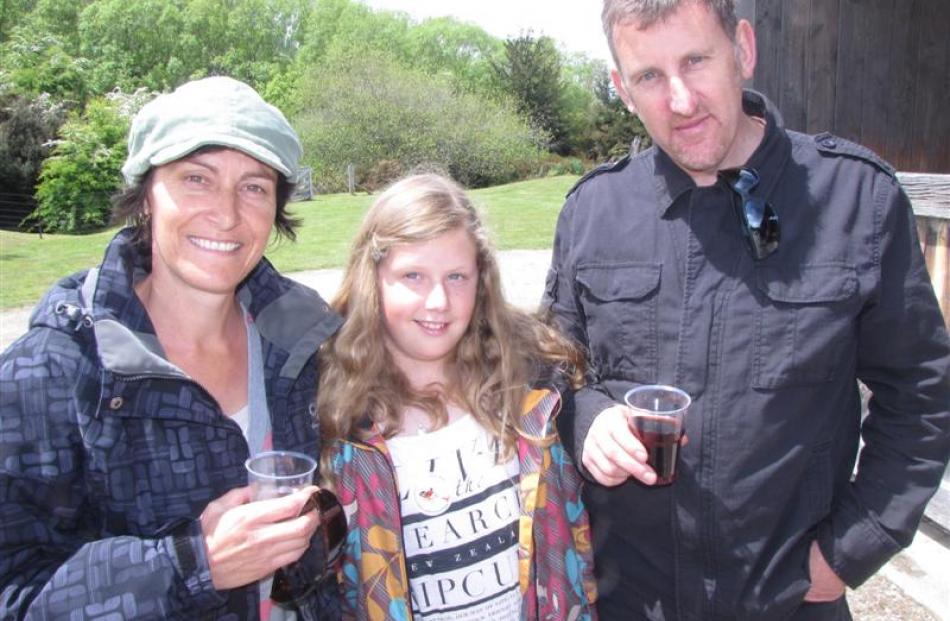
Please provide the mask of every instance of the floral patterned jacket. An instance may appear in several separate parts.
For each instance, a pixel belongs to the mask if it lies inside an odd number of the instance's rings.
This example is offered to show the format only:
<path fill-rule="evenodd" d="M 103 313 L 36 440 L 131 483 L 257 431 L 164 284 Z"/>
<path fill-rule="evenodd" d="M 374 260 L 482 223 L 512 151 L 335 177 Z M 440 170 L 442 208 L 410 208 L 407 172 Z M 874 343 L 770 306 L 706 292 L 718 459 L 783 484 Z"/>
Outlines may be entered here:
<path fill-rule="evenodd" d="M 522 424 L 526 436 L 518 439 L 517 450 L 521 471 L 519 490 L 521 509 L 519 532 L 520 589 L 523 597 L 522 620 L 597 620 L 594 604 L 596 597 L 588 518 L 580 497 L 581 480 L 572 461 L 558 439 L 554 426 L 554 419 L 560 403 L 560 396 L 555 390 L 532 390 L 525 399 Z M 399 502 L 394 471 L 383 437 L 376 434 L 365 442 L 350 441 L 338 442 L 330 449 L 337 494 L 347 513 L 350 530 L 339 576 L 343 591 L 344 617 L 361 621 L 412 620 L 409 584 L 403 545 Z"/>

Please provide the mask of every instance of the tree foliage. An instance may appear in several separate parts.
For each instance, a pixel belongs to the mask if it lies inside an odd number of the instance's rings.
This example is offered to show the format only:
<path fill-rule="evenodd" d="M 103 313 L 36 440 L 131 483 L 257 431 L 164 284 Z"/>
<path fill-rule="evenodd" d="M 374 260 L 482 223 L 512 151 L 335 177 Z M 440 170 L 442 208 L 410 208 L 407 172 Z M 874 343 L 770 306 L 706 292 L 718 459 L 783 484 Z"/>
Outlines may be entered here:
<path fill-rule="evenodd" d="M 29 223 L 50 232 L 78 233 L 97 229 L 108 225 L 111 209 L 110 198 L 121 185 L 120 168 L 126 156 L 126 136 L 129 126 L 129 119 L 120 114 L 117 103 L 105 98 L 91 100 L 81 114 L 72 113 L 61 129 L 61 138 L 54 147 L 52 155 L 44 161 L 36 194 L 39 206 L 28 219 Z"/>
<path fill-rule="evenodd" d="M 570 158 L 569 171 L 580 171 L 586 161 L 618 156 L 643 130 L 612 92 L 604 63 L 560 51 L 551 38 L 526 34 L 504 41 L 471 24 L 444 17 L 416 23 L 405 13 L 374 10 L 357 0 L 0 0 L 0 105 L 4 110 L 0 128 L 0 178 L 7 186 L 34 187 L 40 158 L 51 155 L 50 142 L 69 109 L 73 112 L 43 173 L 43 218 L 54 228 L 81 230 L 103 220 L 93 206 L 107 206 L 99 194 L 82 198 L 70 209 L 48 189 L 71 178 L 79 189 L 57 188 L 60 196 L 78 197 L 77 191 L 100 192 L 119 177 L 111 137 L 115 125 L 107 121 L 108 98 L 112 92 L 168 91 L 190 79 L 223 74 L 248 82 L 291 118 L 300 121 L 312 161 L 325 188 L 341 189 L 346 162 L 356 162 L 364 181 L 371 186 L 422 162 L 437 162 L 470 186 L 494 183 L 539 171 L 537 146 Z M 86 177 L 79 163 L 96 171 Z M 56 108 L 61 116 L 43 116 Z"/>
<path fill-rule="evenodd" d="M 649 147 L 649 139 L 644 128 L 637 117 L 629 112 L 613 88 L 607 67 L 603 61 L 590 59 L 583 55 L 575 55 L 565 63 L 564 91 L 568 106 L 571 129 L 571 151 L 580 154 L 593 161 L 616 159 L 626 154 L 635 140 L 643 148 Z"/>
<path fill-rule="evenodd" d="M 50 96 L 31 99 L 18 95 L 9 95 L 0 100 L 0 192 L 27 195 L 33 194 L 43 159 L 48 155 L 49 149 L 48 145 L 66 118 L 66 106 L 55 103 Z"/>
<path fill-rule="evenodd" d="M 408 35 L 407 62 L 431 74 L 443 74 L 448 76 L 455 87 L 466 92 L 490 95 L 496 91 L 497 87 L 491 63 L 500 61 L 504 54 L 504 43 L 477 26 L 448 17 L 427 19 L 411 30 Z"/>
<path fill-rule="evenodd" d="M 538 165 L 540 136 L 505 105 L 454 90 L 447 79 L 404 67 L 383 54 L 376 53 L 359 57 L 337 56 L 308 76 L 299 92 L 303 96 L 299 109 L 304 111 L 292 120 L 302 135 L 307 163 L 313 167 L 315 183 L 327 190 L 343 190 L 346 186 L 346 168 L 349 163 L 356 166 L 361 183 L 372 185 L 383 183 L 420 165 L 437 166 L 448 172 L 463 184 L 475 187 L 508 181 Z"/>
<path fill-rule="evenodd" d="M 505 91 L 513 96 L 519 109 L 536 127 L 546 132 L 551 138 L 551 150 L 560 154 L 567 154 L 569 139 L 568 132 L 569 126 L 566 111 L 560 57 L 553 40 L 545 36 L 536 38 L 528 33 L 505 41 L 505 59 L 492 63 L 496 76 Z"/>

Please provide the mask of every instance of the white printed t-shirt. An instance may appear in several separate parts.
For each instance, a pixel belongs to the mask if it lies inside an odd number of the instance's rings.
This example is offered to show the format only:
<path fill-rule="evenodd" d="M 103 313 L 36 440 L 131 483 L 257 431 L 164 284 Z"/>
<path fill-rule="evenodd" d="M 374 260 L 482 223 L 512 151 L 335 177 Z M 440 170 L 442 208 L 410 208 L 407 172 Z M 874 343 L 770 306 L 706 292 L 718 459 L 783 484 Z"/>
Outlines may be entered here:
<path fill-rule="evenodd" d="M 483 619 L 516 621 L 520 618 L 521 600 L 518 577 L 518 526 L 520 506 L 517 490 L 519 471 L 517 457 L 496 464 L 496 453 L 501 450 L 499 443 L 468 413 L 440 430 L 415 436 L 400 436 L 386 441 L 395 466 L 401 507 L 404 542 L 414 618 L 429 621 L 457 621 Z"/>

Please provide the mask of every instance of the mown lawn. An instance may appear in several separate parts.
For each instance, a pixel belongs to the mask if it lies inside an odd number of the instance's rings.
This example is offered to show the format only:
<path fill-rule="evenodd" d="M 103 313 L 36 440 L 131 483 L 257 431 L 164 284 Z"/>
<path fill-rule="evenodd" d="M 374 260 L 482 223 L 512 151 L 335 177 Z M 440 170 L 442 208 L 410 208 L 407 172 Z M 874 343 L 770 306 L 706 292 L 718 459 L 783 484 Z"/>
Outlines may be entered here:
<path fill-rule="evenodd" d="M 104 248 L 113 235 L 114 229 L 82 236 L 26 234 L 0 231 L 0 309 L 34 304 L 43 292 L 60 277 L 99 263 Z M 499 249 L 541 249 L 550 247 L 557 216 L 565 194 L 577 179 L 573 176 L 559 176 L 521 182 L 472 191 L 473 200 L 482 209 Z M 291 212 L 304 220 L 296 243 L 281 242 L 266 253 L 279 270 L 286 272 L 342 266 L 345 261 L 350 241 L 373 197 L 365 194 L 354 195 L 337 194 L 320 196 L 311 201 L 291 204 Z"/>

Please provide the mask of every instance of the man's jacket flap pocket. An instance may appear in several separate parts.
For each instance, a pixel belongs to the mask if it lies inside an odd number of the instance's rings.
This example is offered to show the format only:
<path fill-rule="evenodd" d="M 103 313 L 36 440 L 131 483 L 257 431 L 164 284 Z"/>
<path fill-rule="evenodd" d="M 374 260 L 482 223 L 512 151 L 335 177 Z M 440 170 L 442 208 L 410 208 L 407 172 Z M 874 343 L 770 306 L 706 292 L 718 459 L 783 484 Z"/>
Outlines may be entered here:
<path fill-rule="evenodd" d="M 758 288 L 774 302 L 798 304 L 824 304 L 843 301 L 856 294 L 858 286 L 857 274 L 854 267 L 840 264 L 820 265 L 770 266 L 761 266 L 756 269 L 756 283 Z"/>
<path fill-rule="evenodd" d="M 658 287 L 660 280 L 661 265 L 657 264 L 620 264 L 618 265 L 600 265 L 580 266 L 577 271 L 577 281 L 595 298 L 602 301 L 634 300 L 646 297 Z"/>

